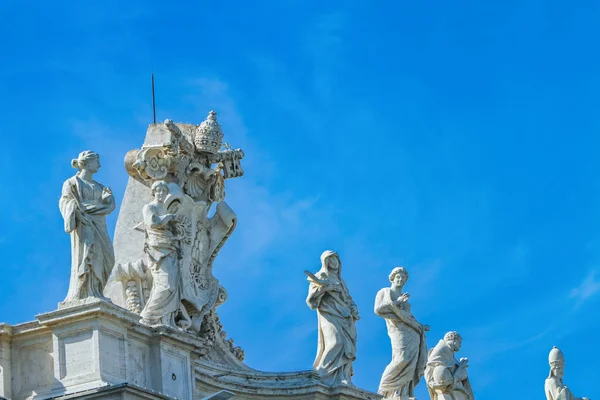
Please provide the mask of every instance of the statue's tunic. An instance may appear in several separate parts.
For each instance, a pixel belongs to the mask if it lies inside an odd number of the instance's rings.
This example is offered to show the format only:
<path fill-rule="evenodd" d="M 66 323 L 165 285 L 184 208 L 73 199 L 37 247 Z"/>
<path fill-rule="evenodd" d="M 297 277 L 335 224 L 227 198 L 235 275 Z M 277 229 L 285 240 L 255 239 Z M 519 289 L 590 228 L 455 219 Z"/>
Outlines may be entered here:
<path fill-rule="evenodd" d="M 425 379 L 427 383 L 430 396 L 432 400 L 473 400 L 474 397 L 469 380 L 465 372 L 463 376 L 456 376 L 459 370 L 459 363 L 456 359 L 453 351 L 444 340 L 440 340 L 439 342 L 429 353 L 427 364 L 425 371 Z"/>
<path fill-rule="evenodd" d="M 579 398 L 574 396 L 570 390 L 562 381 L 562 380 L 555 376 L 550 376 L 545 382 L 545 391 L 547 400 L 582 400 Z"/>
<path fill-rule="evenodd" d="M 112 195 L 107 203 L 102 200 L 104 186 L 95 181 L 85 181 L 76 175 L 64 182 L 59 207 L 64 220 L 65 232 L 70 233 L 72 253 L 71 275 L 68 293 L 64 301 L 66 302 L 89 297 L 96 297 L 103 298 L 103 291 L 115 262 L 113 247 L 107 230 L 105 217 L 115 209 L 114 199 Z"/>
<path fill-rule="evenodd" d="M 387 398 L 391 398 L 395 396 L 414 396 L 414 389 L 423 375 L 427 358 L 427 351 L 425 338 L 419 323 L 415 320 L 410 311 L 410 307 L 408 303 L 393 304 L 390 288 L 382 288 L 377 295 L 375 305 L 375 313 L 385 319 L 392 347 L 392 361 L 386 368 L 382 376 L 378 393 Z"/>

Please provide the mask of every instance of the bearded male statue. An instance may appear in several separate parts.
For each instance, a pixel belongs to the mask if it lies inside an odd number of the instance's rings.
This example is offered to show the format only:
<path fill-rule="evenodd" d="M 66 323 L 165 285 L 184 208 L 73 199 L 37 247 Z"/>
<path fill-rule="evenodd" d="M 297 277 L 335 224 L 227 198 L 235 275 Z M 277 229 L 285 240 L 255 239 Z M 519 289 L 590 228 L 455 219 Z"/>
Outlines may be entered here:
<path fill-rule="evenodd" d="M 456 359 L 454 353 L 461 349 L 462 341 L 462 337 L 456 332 L 448 332 L 444 337 L 429 353 L 427 364 L 425 371 L 425 378 L 431 398 L 433 400 L 474 400 L 474 397 L 467 373 L 468 361 L 466 358 Z"/>

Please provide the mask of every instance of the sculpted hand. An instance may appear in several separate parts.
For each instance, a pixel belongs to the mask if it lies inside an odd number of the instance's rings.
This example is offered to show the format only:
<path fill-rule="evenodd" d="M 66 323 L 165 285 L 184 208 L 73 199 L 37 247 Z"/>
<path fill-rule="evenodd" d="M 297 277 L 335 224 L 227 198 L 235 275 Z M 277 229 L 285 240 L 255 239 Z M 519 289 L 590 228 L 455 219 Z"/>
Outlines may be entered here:
<path fill-rule="evenodd" d="M 429 332 L 430 330 L 430 326 L 428 325 L 423 325 L 423 331 L 425 332 Z"/>
<path fill-rule="evenodd" d="M 339 292 L 337 293 L 341 292 L 339 285 L 335 285 L 329 284 L 325 286 L 325 290 L 328 291 Z"/>
<path fill-rule="evenodd" d="M 112 190 L 108 187 L 104 187 L 102 193 L 102 199 L 104 203 L 105 203 L 109 202 L 112 195 L 113 195 Z"/>
<path fill-rule="evenodd" d="M 410 298 L 410 294 L 408 293 L 403 293 L 395 302 L 396 305 L 402 303 L 407 302 Z"/>

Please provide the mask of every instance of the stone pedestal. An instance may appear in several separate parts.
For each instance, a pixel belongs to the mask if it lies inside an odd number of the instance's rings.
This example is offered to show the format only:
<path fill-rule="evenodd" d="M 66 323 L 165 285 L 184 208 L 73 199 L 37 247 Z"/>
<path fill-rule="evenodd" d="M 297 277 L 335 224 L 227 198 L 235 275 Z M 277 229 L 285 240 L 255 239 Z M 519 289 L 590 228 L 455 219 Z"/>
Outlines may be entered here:
<path fill-rule="evenodd" d="M 202 345 L 202 341 L 196 337 L 168 328 L 154 329 L 138 324 L 139 316 L 113 304 L 95 300 L 91 300 L 37 316 L 37 321 L 10 327 L 5 325 L 0 334 L 3 351 L 1 365 L 2 396 L 16 400 L 34 398 L 50 398 L 66 394 L 83 393 L 107 386 L 128 385 L 145 391 L 161 393 L 169 398 L 193 400 L 192 359 Z M 12 385 L 8 385 L 12 376 Z"/>
<path fill-rule="evenodd" d="M 35 321 L 13 326 L 0 325 L 0 397 L 14 400 L 58 398 L 63 399 L 166 399 L 197 400 L 208 398 L 221 390 L 233 393 L 236 399 L 379 399 L 378 395 L 363 391 L 353 386 L 334 388 L 323 385 L 312 370 L 293 373 L 266 373 L 254 370 L 244 365 L 215 363 L 205 339 L 168 327 L 151 328 L 140 324 L 138 315 L 113 304 L 95 299 L 87 299 L 38 316 Z M 222 393 L 215 398 L 229 398 L 232 394 Z"/>

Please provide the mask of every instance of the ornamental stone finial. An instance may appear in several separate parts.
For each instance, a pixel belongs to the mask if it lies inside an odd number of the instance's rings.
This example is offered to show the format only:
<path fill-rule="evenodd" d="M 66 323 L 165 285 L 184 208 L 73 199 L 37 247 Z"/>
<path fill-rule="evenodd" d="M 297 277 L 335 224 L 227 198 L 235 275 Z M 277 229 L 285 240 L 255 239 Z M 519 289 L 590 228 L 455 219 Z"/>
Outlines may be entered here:
<path fill-rule="evenodd" d="M 216 118 L 216 112 L 212 109 L 205 120 L 198 127 L 195 136 L 194 141 L 197 151 L 213 154 L 217 153 L 221 148 L 223 137 L 222 129 Z"/>

